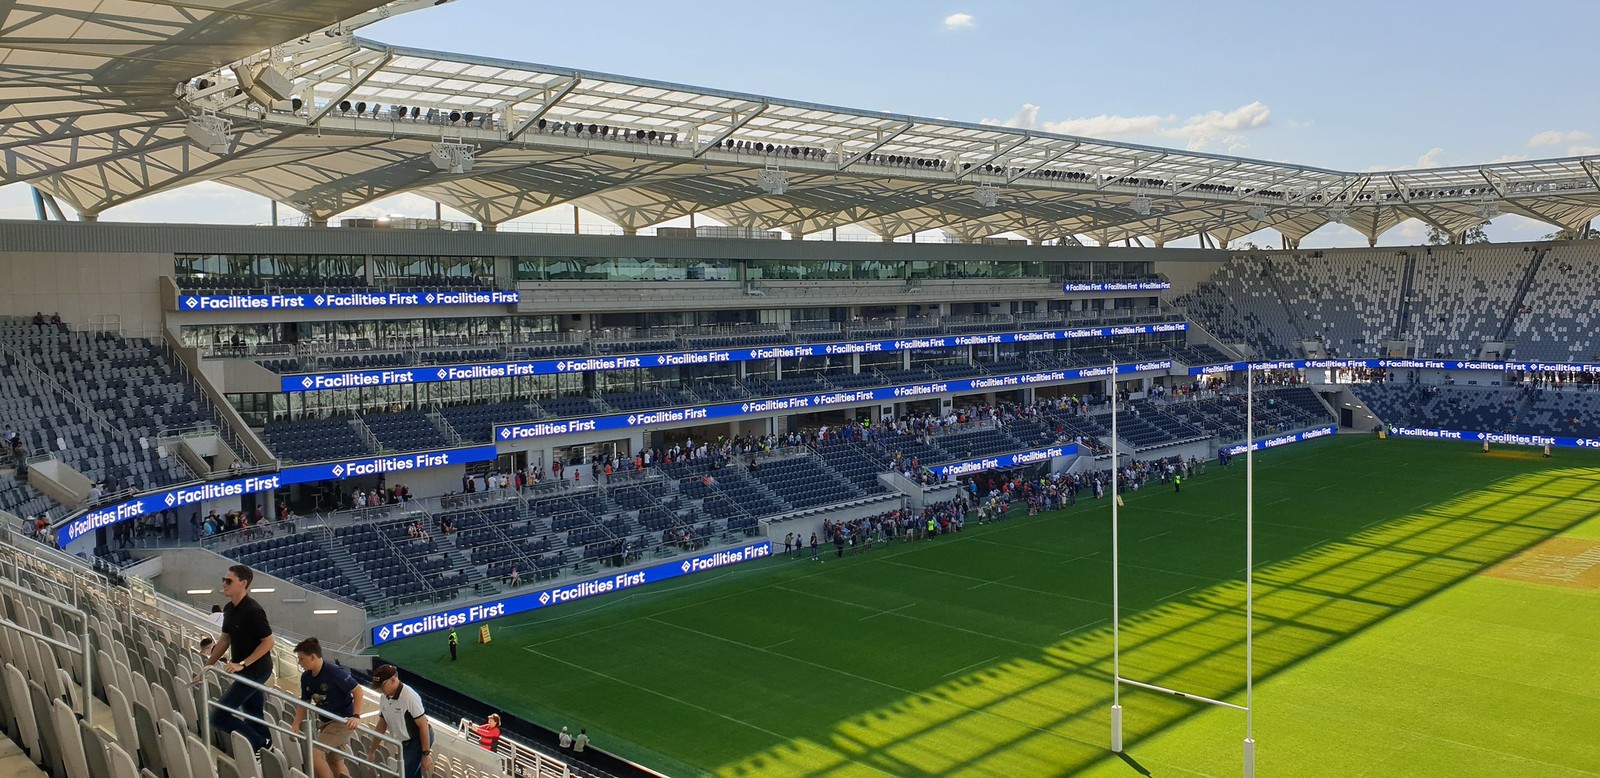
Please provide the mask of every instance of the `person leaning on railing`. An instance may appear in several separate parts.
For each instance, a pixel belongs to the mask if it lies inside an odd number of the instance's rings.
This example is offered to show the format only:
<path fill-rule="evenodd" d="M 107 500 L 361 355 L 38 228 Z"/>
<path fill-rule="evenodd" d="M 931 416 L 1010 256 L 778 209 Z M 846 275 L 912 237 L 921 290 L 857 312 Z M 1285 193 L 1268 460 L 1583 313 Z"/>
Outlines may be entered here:
<path fill-rule="evenodd" d="M 501 735 L 501 723 L 499 713 L 490 713 L 483 725 L 470 725 L 470 731 L 479 738 L 480 746 L 489 751 L 495 751 Z"/>

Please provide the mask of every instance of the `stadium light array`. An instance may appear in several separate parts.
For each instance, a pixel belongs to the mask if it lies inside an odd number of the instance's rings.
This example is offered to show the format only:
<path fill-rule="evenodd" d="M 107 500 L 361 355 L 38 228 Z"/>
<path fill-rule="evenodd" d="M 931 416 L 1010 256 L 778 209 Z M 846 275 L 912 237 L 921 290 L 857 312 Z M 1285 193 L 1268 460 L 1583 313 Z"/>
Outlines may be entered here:
<path fill-rule="evenodd" d="M 985 208 L 995 208 L 999 203 L 999 192 L 997 188 L 991 185 L 984 184 L 977 187 L 973 194 L 973 198 L 976 203 Z"/>
<path fill-rule="evenodd" d="M 1268 215 L 1268 209 L 1263 205 L 1253 205 L 1247 210 L 1247 214 L 1253 221 L 1265 221 Z"/>
<path fill-rule="evenodd" d="M 430 155 L 430 159 L 436 169 L 454 174 L 461 174 L 472 171 L 475 161 L 475 149 L 473 145 L 457 141 L 442 141 L 433 146 Z"/>
<path fill-rule="evenodd" d="M 788 175 L 780 169 L 775 167 L 767 167 L 758 175 L 757 184 L 762 191 L 770 195 L 780 196 L 785 193 L 790 183 Z"/>
<path fill-rule="evenodd" d="M 185 133 L 194 144 L 212 154 L 221 155 L 229 152 L 229 136 L 232 126 L 232 121 L 210 114 L 190 118 Z"/>
<path fill-rule="evenodd" d="M 1487 222 L 1500 215 L 1498 203 L 1492 200 L 1486 200 L 1479 203 L 1476 210 L 1476 216 L 1484 222 Z"/>
<path fill-rule="evenodd" d="M 1151 213 L 1153 201 L 1150 197 L 1142 195 L 1133 197 L 1130 203 L 1130 207 L 1138 216 L 1147 216 Z"/>

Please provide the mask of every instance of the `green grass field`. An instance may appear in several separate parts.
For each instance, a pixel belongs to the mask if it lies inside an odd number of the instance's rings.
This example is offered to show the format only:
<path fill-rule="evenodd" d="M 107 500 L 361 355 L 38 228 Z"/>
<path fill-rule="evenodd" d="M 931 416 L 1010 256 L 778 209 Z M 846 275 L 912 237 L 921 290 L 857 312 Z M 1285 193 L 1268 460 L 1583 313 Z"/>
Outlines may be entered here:
<path fill-rule="evenodd" d="M 492 645 L 463 644 L 461 662 L 442 661 L 442 635 L 385 645 L 384 656 L 510 712 L 552 726 L 588 727 L 596 745 L 676 776 L 1085 775 L 1238 775 L 1245 714 L 1147 691 L 1125 690 L 1126 756 L 1108 751 L 1111 659 L 1109 502 L 1089 500 L 1067 511 L 970 528 L 962 534 L 819 563 L 780 558 L 700 574 L 625 595 L 598 598 L 495 622 Z M 1266 776 L 1600 776 L 1600 456 L 1562 451 L 1548 461 L 1525 449 L 1481 454 L 1467 444 L 1381 440 L 1361 436 L 1305 443 L 1258 456 L 1256 477 L 1256 720 L 1258 774 Z M 1130 496 L 1122 513 L 1122 675 L 1242 704 L 1244 695 L 1244 461 L 1185 483 Z"/>

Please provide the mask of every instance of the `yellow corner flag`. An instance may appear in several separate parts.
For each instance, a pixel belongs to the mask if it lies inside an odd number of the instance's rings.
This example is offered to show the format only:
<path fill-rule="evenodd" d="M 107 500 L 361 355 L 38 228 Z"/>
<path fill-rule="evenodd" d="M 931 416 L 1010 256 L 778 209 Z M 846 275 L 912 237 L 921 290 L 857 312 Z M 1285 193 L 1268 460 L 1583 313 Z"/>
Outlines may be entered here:
<path fill-rule="evenodd" d="M 480 626 L 480 631 L 478 641 L 481 644 L 490 644 L 492 639 L 489 626 L 486 624 Z"/>

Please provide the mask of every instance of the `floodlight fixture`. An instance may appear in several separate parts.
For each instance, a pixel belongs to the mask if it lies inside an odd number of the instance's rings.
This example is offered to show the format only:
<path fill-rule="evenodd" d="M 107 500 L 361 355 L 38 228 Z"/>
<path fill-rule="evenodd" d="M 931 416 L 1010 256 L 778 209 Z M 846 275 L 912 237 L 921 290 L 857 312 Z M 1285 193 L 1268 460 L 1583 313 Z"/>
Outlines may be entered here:
<path fill-rule="evenodd" d="M 991 209 L 997 207 L 1000 199 L 999 190 L 994 186 L 987 184 L 982 184 L 975 189 L 972 196 L 974 201 L 982 207 Z"/>
<path fill-rule="evenodd" d="M 1269 213 L 1266 206 L 1257 204 L 1252 206 L 1247 210 L 1247 214 L 1252 220 L 1260 222 L 1265 221 Z"/>
<path fill-rule="evenodd" d="M 1476 209 L 1476 215 L 1482 222 L 1486 223 L 1500 215 L 1500 210 L 1497 202 L 1491 199 L 1480 201 Z"/>
<path fill-rule="evenodd" d="M 191 117 L 186 128 L 186 134 L 194 144 L 212 154 L 220 155 L 228 153 L 230 143 L 229 136 L 232 124 L 230 120 L 210 114 Z"/>
<path fill-rule="evenodd" d="M 454 174 L 461 174 L 472 171 L 475 161 L 476 146 L 457 140 L 447 140 L 433 145 L 430 155 L 430 160 L 436 169 Z"/>
<path fill-rule="evenodd" d="M 773 166 L 768 166 L 758 175 L 757 184 L 764 192 L 771 195 L 780 196 L 785 193 L 790 183 L 788 175 L 780 168 Z"/>
<path fill-rule="evenodd" d="M 1327 209 L 1325 213 L 1330 222 L 1345 224 L 1348 217 L 1348 209 L 1341 206 L 1335 206 Z"/>
<path fill-rule="evenodd" d="M 1137 195 L 1130 202 L 1130 207 L 1138 216 L 1147 216 L 1151 213 L 1153 201 L 1150 197 L 1143 195 Z"/>

